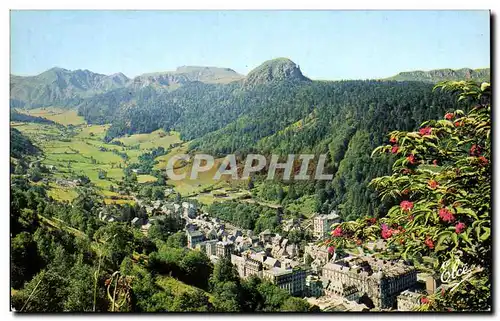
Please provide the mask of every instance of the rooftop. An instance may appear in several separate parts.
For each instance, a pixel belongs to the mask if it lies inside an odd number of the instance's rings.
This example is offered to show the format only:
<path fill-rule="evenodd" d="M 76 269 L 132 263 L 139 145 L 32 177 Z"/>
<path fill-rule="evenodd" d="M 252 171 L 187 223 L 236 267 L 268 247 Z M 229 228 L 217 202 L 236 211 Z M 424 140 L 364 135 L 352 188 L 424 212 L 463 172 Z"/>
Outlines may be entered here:
<path fill-rule="evenodd" d="M 378 259 L 371 256 L 350 256 L 345 258 L 329 263 L 324 266 L 325 269 L 336 270 L 344 270 L 345 272 L 356 273 L 366 273 L 370 276 L 372 275 L 392 277 L 404 274 L 416 269 L 408 265 L 401 261 L 395 261 Z"/>
<path fill-rule="evenodd" d="M 335 210 L 333 210 L 329 213 L 331 214 L 319 214 L 315 217 L 314 218 L 326 219 L 331 220 L 338 219 L 340 217 Z"/>
<path fill-rule="evenodd" d="M 279 276 L 289 274 L 293 272 L 293 270 L 291 269 L 287 269 L 275 267 L 272 268 L 265 271 L 266 273 L 271 274 L 275 276 Z"/>
<path fill-rule="evenodd" d="M 187 234 L 192 237 L 201 236 L 203 236 L 203 233 L 198 230 L 193 231 L 189 230 L 187 230 Z"/>

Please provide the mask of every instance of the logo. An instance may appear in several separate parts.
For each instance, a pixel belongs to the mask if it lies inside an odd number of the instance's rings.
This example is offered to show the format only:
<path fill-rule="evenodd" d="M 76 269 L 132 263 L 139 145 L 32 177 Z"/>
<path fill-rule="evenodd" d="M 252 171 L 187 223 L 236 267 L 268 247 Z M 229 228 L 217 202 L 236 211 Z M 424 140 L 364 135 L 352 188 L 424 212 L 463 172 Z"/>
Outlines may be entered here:
<path fill-rule="evenodd" d="M 442 273 L 441 274 L 441 281 L 444 283 L 449 283 L 458 279 L 464 280 L 475 270 L 476 266 L 469 266 L 466 264 L 459 261 L 454 263 L 450 260 L 442 263 L 441 269 Z"/>
<path fill-rule="evenodd" d="M 332 180 L 334 175 L 325 173 L 326 154 L 319 155 L 315 169 L 314 175 L 308 174 L 311 161 L 315 159 L 315 155 L 309 154 L 303 154 L 297 155 L 291 154 L 286 157 L 286 162 L 279 162 L 279 155 L 271 155 L 268 167 L 267 180 L 273 180 L 277 170 L 283 170 L 283 180 L 290 180 L 293 170 L 295 161 L 301 161 L 299 173 L 292 177 L 296 180 L 308 180 L 312 178 L 319 180 Z M 224 159 L 212 178 L 218 181 L 222 175 L 228 175 L 234 180 L 248 180 L 252 172 L 260 172 L 267 166 L 267 160 L 264 155 L 256 154 L 248 154 L 245 160 L 242 175 L 238 175 L 238 167 L 235 154 L 229 154 Z M 167 164 L 166 173 L 170 180 L 181 180 L 185 179 L 196 180 L 199 173 L 209 171 L 214 167 L 215 161 L 213 156 L 205 154 L 197 154 L 193 156 L 190 176 L 186 173 L 178 173 L 174 172 L 176 163 L 180 161 L 186 164 L 191 161 L 191 156 L 187 154 L 178 154 L 170 158 Z"/>

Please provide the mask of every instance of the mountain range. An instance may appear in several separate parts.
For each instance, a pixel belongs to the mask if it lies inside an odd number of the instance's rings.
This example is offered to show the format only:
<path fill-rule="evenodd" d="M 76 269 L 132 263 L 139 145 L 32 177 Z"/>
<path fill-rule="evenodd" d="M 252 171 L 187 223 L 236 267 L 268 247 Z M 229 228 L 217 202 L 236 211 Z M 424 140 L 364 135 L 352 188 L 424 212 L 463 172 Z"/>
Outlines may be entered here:
<path fill-rule="evenodd" d="M 195 82 L 200 82 L 208 84 L 228 84 L 234 82 L 240 83 L 244 86 L 250 86 L 288 79 L 308 81 L 296 64 L 287 58 L 277 58 L 266 62 L 249 72 L 247 76 L 242 75 L 229 68 L 197 66 L 182 66 L 173 71 L 149 73 L 143 74 L 134 78 L 129 78 L 122 73 L 117 73 L 110 75 L 99 74 L 88 70 L 68 70 L 63 68 L 55 67 L 35 76 L 10 75 L 10 106 L 15 107 L 21 107 L 32 108 L 55 105 L 68 106 L 76 106 L 87 98 L 122 88 L 137 90 L 148 87 L 158 90 L 174 90 L 183 85 Z M 427 71 L 417 71 L 403 72 L 383 80 L 408 81 L 421 81 L 435 83 L 445 80 L 460 80 L 467 79 L 481 81 L 486 81 L 490 79 L 490 68 L 478 69 L 461 68 L 456 70 L 450 69 L 442 69 Z"/>

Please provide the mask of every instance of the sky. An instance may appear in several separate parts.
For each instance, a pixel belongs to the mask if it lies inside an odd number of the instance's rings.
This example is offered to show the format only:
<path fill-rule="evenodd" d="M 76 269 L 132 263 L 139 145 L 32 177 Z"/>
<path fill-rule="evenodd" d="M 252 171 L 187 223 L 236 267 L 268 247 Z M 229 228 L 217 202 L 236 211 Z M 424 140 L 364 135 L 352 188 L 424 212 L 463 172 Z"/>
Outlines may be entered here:
<path fill-rule="evenodd" d="M 122 72 L 129 77 L 151 72 L 167 71 L 183 65 L 212 66 L 231 68 L 244 75 L 268 59 L 287 57 L 294 61 L 309 78 L 330 80 L 380 78 L 388 77 L 403 71 L 449 68 L 482 68 L 490 66 L 490 19 L 488 11 L 11 11 L 11 73 L 18 75 L 34 75 L 56 66 L 72 70 L 85 69 L 104 74 Z"/>

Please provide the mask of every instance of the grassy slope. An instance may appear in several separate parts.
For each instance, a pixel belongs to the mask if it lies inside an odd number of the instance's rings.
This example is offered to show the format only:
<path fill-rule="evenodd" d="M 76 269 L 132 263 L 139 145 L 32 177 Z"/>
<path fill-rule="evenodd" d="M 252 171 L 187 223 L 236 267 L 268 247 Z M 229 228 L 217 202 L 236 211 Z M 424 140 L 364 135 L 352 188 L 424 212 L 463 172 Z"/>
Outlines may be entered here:
<path fill-rule="evenodd" d="M 43 117 L 53 121 L 65 125 L 70 125 L 68 124 L 77 125 L 85 124 L 83 117 L 77 115 L 77 111 L 73 109 L 65 109 L 54 107 L 43 107 L 35 109 L 27 110 L 18 110 L 19 112 L 27 114 L 32 116 Z"/>
<path fill-rule="evenodd" d="M 160 146 L 167 148 L 173 143 L 181 142 L 177 133 L 168 134 L 163 132 L 159 138 L 160 130 L 150 134 L 133 135 L 122 139 L 133 145 L 140 143 L 140 150 L 104 143 L 102 139 L 110 125 L 88 125 L 77 115 L 75 110 L 66 110 L 50 107 L 30 110 L 31 115 L 48 118 L 66 126 L 70 124 L 76 126 L 72 134 L 66 129 L 53 125 L 30 123 L 14 123 L 10 124 L 34 140 L 36 144 L 42 148 L 44 155 L 42 164 L 55 166 L 52 176 L 56 179 L 69 179 L 80 173 L 88 176 L 106 198 L 106 203 L 133 203 L 131 199 L 123 197 L 114 201 L 111 196 L 120 197 L 119 194 L 109 191 L 110 186 L 121 180 L 126 163 L 120 156 L 111 151 L 125 152 L 129 157 L 129 162 L 134 162 L 140 154 L 152 148 Z M 49 195 L 56 199 L 70 201 L 78 195 L 74 188 L 61 186 L 54 181 L 50 183 Z M 147 175 L 140 175 L 139 182 L 154 181 L 154 177 Z M 107 179 L 98 179 L 98 169 L 107 171 Z M 100 151 L 101 147 L 108 149 L 108 151 Z"/>

